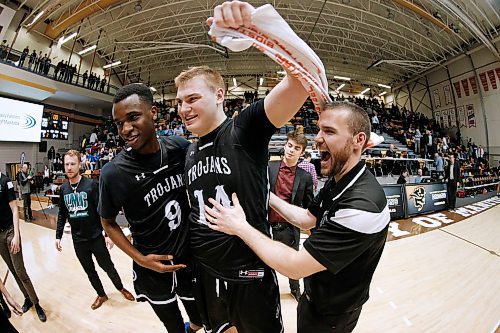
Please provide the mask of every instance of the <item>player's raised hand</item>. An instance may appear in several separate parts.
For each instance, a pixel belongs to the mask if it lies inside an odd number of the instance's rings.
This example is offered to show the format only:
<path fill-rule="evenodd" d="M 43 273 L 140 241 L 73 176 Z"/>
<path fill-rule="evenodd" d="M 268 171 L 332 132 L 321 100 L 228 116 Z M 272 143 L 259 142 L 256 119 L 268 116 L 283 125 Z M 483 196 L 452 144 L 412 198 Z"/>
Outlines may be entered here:
<path fill-rule="evenodd" d="M 218 26 L 223 27 L 229 27 L 237 29 L 238 27 L 243 26 L 250 28 L 252 25 L 251 18 L 251 14 L 255 8 L 247 2 L 237 1 L 227 1 L 222 4 L 215 7 L 214 10 L 213 17 L 209 17 L 206 22 L 208 26 L 211 26 L 214 21 Z"/>
<path fill-rule="evenodd" d="M 246 220 L 246 216 L 238 200 L 236 193 L 231 194 L 234 207 L 226 208 L 210 197 L 209 202 L 214 206 L 211 208 L 205 204 L 205 213 L 206 219 L 210 222 L 209 226 L 211 229 L 229 234 L 238 236 L 245 232 L 245 228 L 250 226 Z"/>
<path fill-rule="evenodd" d="M 162 262 L 165 261 L 171 261 L 174 257 L 170 255 L 164 255 L 150 254 L 145 256 L 144 256 L 141 262 L 137 262 L 143 267 L 148 268 L 157 272 L 162 273 L 173 272 L 186 267 L 186 265 L 184 264 L 167 265 Z"/>

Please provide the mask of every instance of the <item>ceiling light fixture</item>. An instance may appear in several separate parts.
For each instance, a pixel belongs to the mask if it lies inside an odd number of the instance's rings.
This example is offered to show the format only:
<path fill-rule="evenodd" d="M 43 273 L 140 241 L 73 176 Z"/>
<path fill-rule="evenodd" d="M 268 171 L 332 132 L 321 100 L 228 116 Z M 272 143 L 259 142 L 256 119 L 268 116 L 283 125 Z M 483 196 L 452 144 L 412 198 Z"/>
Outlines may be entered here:
<path fill-rule="evenodd" d="M 108 64 L 104 66 L 103 65 L 103 69 L 105 69 L 113 67 L 118 65 L 122 63 L 121 62 L 120 60 L 117 61 L 110 64 Z"/>
<path fill-rule="evenodd" d="M 96 45 L 92 45 L 92 46 L 86 48 L 79 52 L 77 53 L 81 56 L 82 56 L 87 53 L 95 49 L 96 49 Z"/>
<path fill-rule="evenodd" d="M 236 87 L 237 87 L 237 82 L 235 78 L 233 76 L 233 86 Z"/>
<path fill-rule="evenodd" d="M 77 32 L 75 32 L 70 35 L 66 37 L 61 37 L 60 42 L 61 45 L 77 36 Z"/>
<path fill-rule="evenodd" d="M 336 90 L 339 91 L 345 86 L 345 83 L 344 83 L 340 85 Z"/>
<path fill-rule="evenodd" d="M 391 89 L 391 86 L 386 85 L 382 84 L 378 84 L 379 87 L 388 88 L 386 89 Z"/>
<path fill-rule="evenodd" d="M 348 77 L 338 76 L 334 76 L 334 79 L 342 80 L 346 81 L 350 81 L 352 79 Z"/>
<path fill-rule="evenodd" d="M 141 1 L 137 1 L 137 2 L 134 7 L 134 9 L 138 12 L 142 10 L 142 3 Z"/>
<path fill-rule="evenodd" d="M 37 15 L 36 15 L 32 21 L 32 22 L 27 25 L 29 27 L 36 23 L 44 13 L 44 11 L 39 12 Z"/>
<path fill-rule="evenodd" d="M 370 89 L 371 88 L 367 88 L 361 92 L 360 95 L 362 95 L 369 91 Z"/>
<path fill-rule="evenodd" d="M 157 89 L 153 87 L 150 87 L 150 91 L 151 90 L 153 94 L 157 92 Z"/>
<path fill-rule="evenodd" d="M 264 78 L 262 77 L 260 77 L 259 84 L 261 87 L 263 84 Z"/>
<path fill-rule="evenodd" d="M 381 97 L 384 96 L 387 92 L 386 93 L 385 91 L 381 93 L 377 96 Z"/>

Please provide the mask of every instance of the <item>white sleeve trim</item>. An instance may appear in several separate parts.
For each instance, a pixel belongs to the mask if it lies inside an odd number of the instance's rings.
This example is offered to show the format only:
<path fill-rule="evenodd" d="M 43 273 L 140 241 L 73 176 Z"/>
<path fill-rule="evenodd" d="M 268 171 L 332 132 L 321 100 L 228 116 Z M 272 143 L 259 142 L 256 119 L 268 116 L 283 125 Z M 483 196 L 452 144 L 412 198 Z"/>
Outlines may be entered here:
<path fill-rule="evenodd" d="M 385 228 L 390 221 L 390 214 L 388 206 L 386 205 L 381 213 L 377 213 L 354 209 L 341 209 L 335 212 L 335 216 L 331 217 L 330 220 L 352 230 L 367 234 L 373 234 L 379 232 Z"/>

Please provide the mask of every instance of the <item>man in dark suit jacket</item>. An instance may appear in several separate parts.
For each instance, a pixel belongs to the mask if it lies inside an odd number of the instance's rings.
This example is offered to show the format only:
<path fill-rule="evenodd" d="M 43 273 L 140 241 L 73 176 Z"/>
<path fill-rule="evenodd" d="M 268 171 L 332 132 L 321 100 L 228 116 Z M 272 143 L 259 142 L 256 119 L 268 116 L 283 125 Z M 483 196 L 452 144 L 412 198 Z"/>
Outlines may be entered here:
<path fill-rule="evenodd" d="M 459 185 L 461 181 L 461 177 L 459 164 L 456 160 L 454 154 L 449 154 L 449 162 L 445 169 L 445 180 L 447 183 L 447 187 L 449 207 L 450 211 L 455 211 L 456 199 L 457 185 Z"/>
<path fill-rule="evenodd" d="M 313 183 L 311 175 L 306 171 L 297 166 L 299 158 L 307 146 L 307 140 L 305 136 L 294 131 L 288 133 L 287 137 L 287 141 L 284 148 L 284 155 L 282 161 L 273 161 L 269 163 L 270 190 L 279 197 L 294 205 L 307 208 L 313 197 Z M 289 223 L 275 211 L 271 209 L 269 211 L 269 220 L 272 230 L 273 239 L 277 240 L 297 250 L 299 249 L 300 234 L 300 230 Z M 292 296 L 298 301 L 301 294 L 300 289 L 299 281 L 290 279 L 289 281 Z"/>

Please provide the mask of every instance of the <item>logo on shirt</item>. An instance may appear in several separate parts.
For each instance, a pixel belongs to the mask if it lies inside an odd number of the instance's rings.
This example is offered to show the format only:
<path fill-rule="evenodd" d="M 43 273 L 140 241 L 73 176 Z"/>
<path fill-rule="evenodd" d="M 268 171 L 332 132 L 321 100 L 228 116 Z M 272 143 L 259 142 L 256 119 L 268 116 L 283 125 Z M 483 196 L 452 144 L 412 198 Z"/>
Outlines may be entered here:
<path fill-rule="evenodd" d="M 257 269 L 255 270 L 240 270 L 239 273 L 239 277 L 242 278 L 255 279 L 259 279 L 264 277 L 264 269 Z"/>
<path fill-rule="evenodd" d="M 410 200 L 413 199 L 414 201 L 414 205 L 417 209 L 417 211 L 421 211 L 423 208 L 426 202 L 425 197 L 426 192 L 424 187 L 418 186 L 420 187 L 415 188 L 415 190 L 410 195 Z"/>
<path fill-rule="evenodd" d="M 145 173 L 141 173 L 140 175 L 138 174 L 139 175 L 135 175 L 136 180 L 139 181 L 142 179 L 145 179 L 146 178 Z"/>
<path fill-rule="evenodd" d="M 64 201 L 66 206 L 69 213 L 69 218 L 80 218 L 89 216 L 88 210 L 88 206 L 87 193 L 85 192 L 78 192 L 76 193 L 71 193 L 64 195 Z"/>

